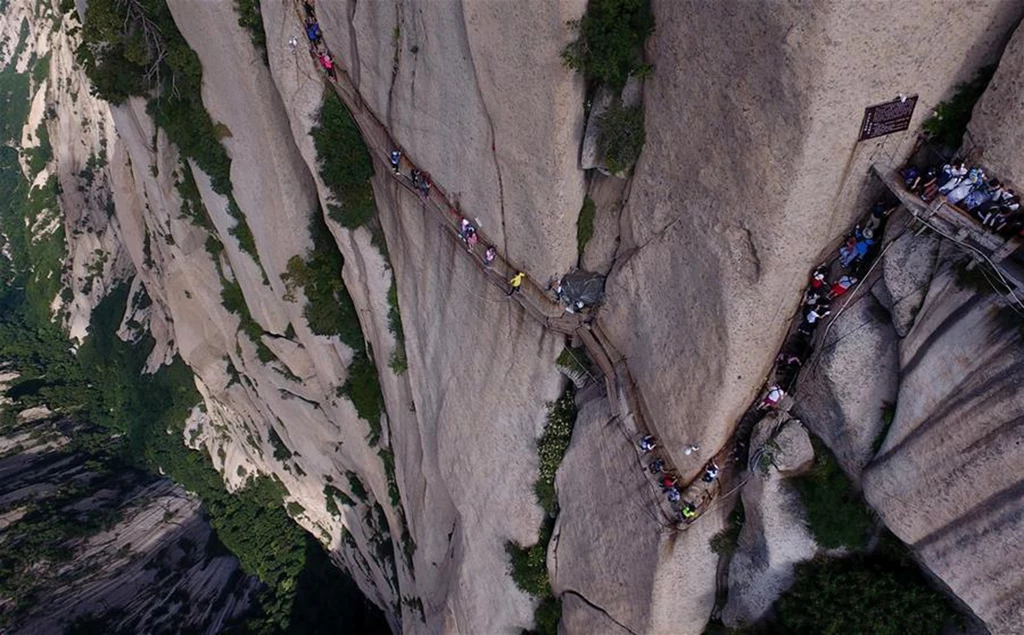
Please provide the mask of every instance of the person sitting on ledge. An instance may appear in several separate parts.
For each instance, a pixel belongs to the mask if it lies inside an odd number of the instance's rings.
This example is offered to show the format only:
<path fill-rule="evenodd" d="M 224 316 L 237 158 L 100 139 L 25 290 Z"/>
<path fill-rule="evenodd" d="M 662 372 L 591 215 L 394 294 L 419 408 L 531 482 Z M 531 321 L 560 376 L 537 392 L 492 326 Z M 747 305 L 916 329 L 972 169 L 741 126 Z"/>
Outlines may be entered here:
<path fill-rule="evenodd" d="M 639 442 L 639 447 L 645 454 L 650 452 L 654 450 L 657 446 L 654 437 L 650 435 L 645 435 Z"/>

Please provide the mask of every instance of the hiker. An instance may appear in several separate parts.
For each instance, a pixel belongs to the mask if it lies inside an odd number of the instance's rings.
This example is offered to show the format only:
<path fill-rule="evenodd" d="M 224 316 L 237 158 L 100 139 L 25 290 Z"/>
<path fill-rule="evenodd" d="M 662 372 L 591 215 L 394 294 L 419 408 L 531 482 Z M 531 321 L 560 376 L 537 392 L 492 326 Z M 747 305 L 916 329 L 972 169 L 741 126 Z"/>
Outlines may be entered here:
<path fill-rule="evenodd" d="M 846 293 L 849 288 L 856 284 L 858 280 L 856 277 L 848 275 L 842 275 L 832 286 L 827 297 L 830 300 L 834 299 Z"/>
<path fill-rule="evenodd" d="M 967 195 L 962 202 L 962 204 L 968 212 L 974 213 L 980 207 L 997 197 L 1001 197 L 1003 190 L 1001 182 L 997 179 L 991 179 L 990 181 L 981 184 Z"/>
<path fill-rule="evenodd" d="M 696 508 L 693 503 L 688 501 L 681 507 L 680 512 L 682 516 L 685 521 L 689 521 L 695 518 L 697 514 Z"/>
<path fill-rule="evenodd" d="M 802 365 L 802 360 L 795 354 L 784 351 L 778 355 L 776 359 L 779 364 L 784 367 L 789 367 L 793 366 L 798 367 Z"/>
<path fill-rule="evenodd" d="M 496 258 L 496 250 L 493 246 L 489 246 L 484 254 L 483 260 L 485 267 L 491 267 Z"/>
<path fill-rule="evenodd" d="M 304 0 L 303 6 L 307 19 L 316 19 L 315 10 L 312 3 L 316 0 Z"/>
<path fill-rule="evenodd" d="M 399 173 L 400 166 L 402 155 L 401 149 L 395 149 L 390 152 L 390 163 L 393 169 L 393 174 L 398 175 Z"/>
<path fill-rule="evenodd" d="M 473 249 L 478 242 L 478 235 L 474 227 L 470 226 L 467 237 L 466 242 L 467 249 L 472 253 Z"/>
<path fill-rule="evenodd" d="M 769 388 L 768 392 L 762 401 L 759 407 L 760 409 L 769 408 L 773 408 L 778 405 L 785 396 L 785 393 L 782 388 L 777 385 L 774 385 Z"/>
<path fill-rule="evenodd" d="M 319 58 L 321 64 L 327 74 L 332 80 L 336 78 L 333 61 L 329 53 L 324 52 Z"/>
<path fill-rule="evenodd" d="M 865 228 L 875 232 L 879 229 L 883 221 L 896 209 L 898 205 L 888 206 L 883 201 L 878 201 L 873 205 L 870 217 L 865 224 Z"/>
<path fill-rule="evenodd" d="M 804 308 L 813 308 L 819 304 L 824 298 L 824 296 L 820 290 L 816 290 L 812 288 L 807 293 L 804 300 Z"/>
<path fill-rule="evenodd" d="M 319 43 L 321 39 L 321 33 L 319 25 L 315 20 L 311 19 L 307 24 L 306 29 L 306 33 L 309 41 L 315 44 Z"/>
<path fill-rule="evenodd" d="M 677 480 L 673 477 L 667 474 L 661 479 L 660 483 L 663 490 L 667 492 L 671 489 L 675 489 L 677 484 Z"/>
<path fill-rule="evenodd" d="M 923 179 L 919 186 L 917 194 L 924 202 L 929 202 L 936 196 L 938 187 L 938 171 L 933 166 L 927 170 Z"/>
<path fill-rule="evenodd" d="M 419 189 L 424 199 L 427 199 L 429 196 L 429 191 L 432 185 L 430 178 L 429 173 L 422 173 L 421 178 Z"/>
<path fill-rule="evenodd" d="M 702 476 L 702 481 L 706 483 L 711 483 L 717 478 L 719 473 L 719 469 L 716 463 L 712 460 L 705 468 L 704 474 Z"/>
<path fill-rule="evenodd" d="M 411 170 L 410 177 L 413 185 L 416 190 L 419 190 L 422 179 L 422 172 L 418 169 L 415 168 Z"/>
<path fill-rule="evenodd" d="M 660 473 L 664 470 L 665 464 L 663 460 L 659 458 L 654 460 L 648 465 L 648 469 L 650 473 L 655 475 Z"/>
<path fill-rule="evenodd" d="M 976 188 L 982 185 L 985 181 L 985 172 L 980 168 L 976 167 L 972 167 L 968 172 L 966 177 L 946 195 L 947 202 L 954 205 L 958 204 L 964 199 Z"/>
<path fill-rule="evenodd" d="M 819 265 L 812 273 L 810 287 L 815 290 L 822 289 L 827 286 L 828 265 Z"/>
<path fill-rule="evenodd" d="M 957 165 L 947 164 L 943 166 L 939 176 L 940 185 L 938 189 L 939 193 L 946 194 L 960 184 L 963 178 L 967 175 L 968 171 L 964 162 Z"/>
<path fill-rule="evenodd" d="M 667 498 L 670 502 L 675 503 L 681 499 L 681 495 L 678 489 L 674 487 L 670 488 L 671 489 L 664 490 L 666 494 Z"/>
<path fill-rule="evenodd" d="M 288 41 L 288 45 L 289 45 L 291 51 L 293 52 L 297 49 L 298 43 L 298 38 L 293 35 Z"/>
<path fill-rule="evenodd" d="M 841 266 L 848 268 L 854 261 L 859 260 L 865 256 L 874 243 L 872 230 L 868 228 L 863 229 L 857 227 L 853 235 L 848 238 L 846 243 L 840 249 L 840 253 L 839 257 Z"/>
<path fill-rule="evenodd" d="M 639 447 L 645 454 L 650 452 L 654 450 L 657 446 L 654 437 L 650 435 L 645 435 L 639 442 Z"/>
<path fill-rule="evenodd" d="M 515 274 L 509 281 L 510 287 L 509 291 L 506 294 L 506 296 L 510 296 L 519 291 L 524 278 L 526 274 L 520 271 Z"/>
<path fill-rule="evenodd" d="M 699 450 L 699 446 L 691 444 L 686 448 L 684 449 L 683 453 L 687 456 L 691 455 Z"/>
<path fill-rule="evenodd" d="M 808 324 L 814 324 L 819 320 L 827 316 L 831 313 L 826 303 L 809 309 L 805 315 L 805 319 Z"/>

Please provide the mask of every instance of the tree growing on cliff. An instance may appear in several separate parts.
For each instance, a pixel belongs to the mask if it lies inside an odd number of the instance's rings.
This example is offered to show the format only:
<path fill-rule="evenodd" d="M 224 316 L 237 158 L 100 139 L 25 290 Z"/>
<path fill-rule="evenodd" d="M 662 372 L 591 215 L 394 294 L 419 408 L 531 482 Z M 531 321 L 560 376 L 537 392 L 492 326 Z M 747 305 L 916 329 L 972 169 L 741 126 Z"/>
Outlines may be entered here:
<path fill-rule="evenodd" d="M 582 73 L 588 80 L 604 85 L 616 92 L 623 88 L 630 75 L 642 72 L 647 68 L 643 58 L 643 46 L 646 39 L 654 30 L 654 22 L 649 5 L 649 0 L 590 0 L 585 14 L 580 20 L 570 21 L 569 26 L 577 32 L 577 38 L 562 50 L 561 56 L 566 66 Z"/>
<path fill-rule="evenodd" d="M 626 107 L 615 99 L 598 121 L 599 128 L 598 145 L 604 156 L 609 171 L 617 174 L 630 168 L 636 161 L 645 142 L 644 119 L 643 111 L 640 106 Z"/>

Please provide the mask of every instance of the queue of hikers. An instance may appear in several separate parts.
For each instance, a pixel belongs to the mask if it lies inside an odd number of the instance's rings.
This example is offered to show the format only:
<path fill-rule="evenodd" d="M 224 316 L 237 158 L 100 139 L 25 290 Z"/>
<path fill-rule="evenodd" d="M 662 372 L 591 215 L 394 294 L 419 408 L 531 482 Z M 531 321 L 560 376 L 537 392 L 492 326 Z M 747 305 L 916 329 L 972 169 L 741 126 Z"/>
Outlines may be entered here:
<path fill-rule="evenodd" d="M 676 522 L 686 525 L 696 519 L 699 514 L 697 501 L 683 498 L 684 493 L 690 493 L 689 489 L 685 490 L 681 489 L 678 474 L 669 470 L 665 459 L 656 456 L 648 462 L 646 468 L 651 475 L 657 478 L 662 492 L 674 512 Z M 713 459 L 705 465 L 700 481 L 709 486 L 719 478 L 719 468 Z M 654 454 L 658 446 L 656 439 L 651 435 L 645 435 L 638 442 L 639 449 L 644 456 Z"/>
<path fill-rule="evenodd" d="M 1011 188 L 996 178 L 990 178 L 982 166 L 970 166 L 964 161 L 960 160 L 938 166 L 932 166 L 922 169 L 912 165 L 905 167 L 901 172 L 906 189 L 928 203 L 941 197 L 947 203 L 992 231 L 1006 237 L 1024 235 L 1024 212 L 1021 208 L 1020 196 Z"/>

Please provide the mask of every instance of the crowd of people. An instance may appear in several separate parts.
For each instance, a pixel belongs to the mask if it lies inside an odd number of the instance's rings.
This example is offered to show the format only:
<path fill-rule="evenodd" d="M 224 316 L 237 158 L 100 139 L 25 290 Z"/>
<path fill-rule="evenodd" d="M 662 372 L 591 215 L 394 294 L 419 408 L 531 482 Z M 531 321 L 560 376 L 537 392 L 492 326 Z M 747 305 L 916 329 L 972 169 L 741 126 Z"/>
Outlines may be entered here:
<path fill-rule="evenodd" d="M 906 167 L 901 173 L 906 189 L 927 203 L 942 197 L 947 203 L 956 207 L 986 227 L 1001 235 L 1008 237 L 1024 235 L 1024 216 L 1019 195 L 1012 189 L 998 179 L 989 177 L 981 166 L 969 166 L 961 161 L 921 170 L 914 166 Z"/>
<path fill-rule="evenodd" d="M 322 33 L 316 16 L 314 4 L 315 0 L 304 0 L 303 7 L 305 16 L 304 30 L 308 42 L 310 55 L 316 60 L 324 71 L 332 80 L 336 80 L 335 62 L 322 38 Z M 298 46 L 298 38 L 293 36 L 289 41 L 290 48 L 294 51 Z"/>
<path fill-rule="evenodd" d="M 687 524 L 698 517 L 698 504 L 696 500 L 684 500 L 684 491 L 680 486 L 678 474 L 668 469 L 666 461 L 662 458 L 656 456 L 647 463 L 647 471 L 658 479 L 663 494 L 675 513 L 677 522 Z M 712 485 L 719 477 L 719 466 L 712 460 L 705 465 L 700 481 L 707 485 Z M 653 455 L 658 447 L 656 439 L 650 435 L 644 435 L 637 444 L 644 456 Z"/>

